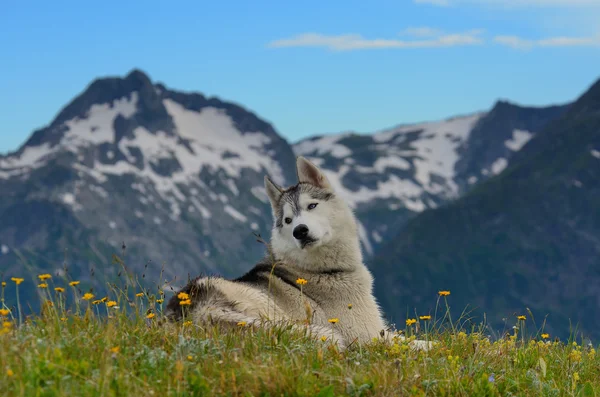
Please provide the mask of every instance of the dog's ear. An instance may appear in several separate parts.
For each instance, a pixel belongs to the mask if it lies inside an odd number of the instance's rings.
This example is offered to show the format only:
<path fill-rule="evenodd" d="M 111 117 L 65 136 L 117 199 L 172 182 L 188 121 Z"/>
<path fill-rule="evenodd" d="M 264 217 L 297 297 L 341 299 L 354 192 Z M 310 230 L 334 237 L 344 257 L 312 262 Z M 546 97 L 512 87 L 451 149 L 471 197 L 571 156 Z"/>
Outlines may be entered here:
<path fill-rule="evenodd" d="M 331 185 L 326 177 L 319 168 L 309 161 L 300 155 L 297 159 L 297 173 L 299 182 L 304 183 L 302 182 L 309 183 L 315 186 L 326 189 L 332 189 Z"/>
<path fill-rule="evenodd" d="M 272 208 L 275 208 L 283 191 L 283 189 L 272 181 L 268 176 L 265 176 L 264 180 L 266 192 L 269 199 L 271 203 Z"/>

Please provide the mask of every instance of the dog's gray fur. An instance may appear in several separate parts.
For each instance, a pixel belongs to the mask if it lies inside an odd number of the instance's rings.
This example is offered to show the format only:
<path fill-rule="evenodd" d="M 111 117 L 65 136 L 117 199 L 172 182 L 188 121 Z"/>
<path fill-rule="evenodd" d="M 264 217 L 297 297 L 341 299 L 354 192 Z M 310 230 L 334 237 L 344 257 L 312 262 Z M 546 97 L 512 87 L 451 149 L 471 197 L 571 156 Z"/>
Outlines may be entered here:
<path fill-rule="evenodd" d="M 384 334 L 387 326 L 372 292 L 373 278 L 363 261 L 355 218 L 350 208 L 334 190 L 322 171 L 303 157 L 297 157 L 298 184 L 285 188 L 276 185 L 269 177 L 265 177 L 265 186 L 272 208 L 274 222 L 268 256 L 242 277 L 232 280 L 215 277 L 196 278 L 181 290 L 188 293 L 192 302 L 190 306 L 181 306 L 176 294 L 168 303 L 167 314 L 171 319 L 181 319 L 183 310 L 189 310 L 191 319 L 197 323 L 213 322 L 232 325 L 240 323 L 261 326 L 280 322 L 293 324 L 297 328 L 307 328 L 313 336 L 327 339 L 344 347 L 354 342 L 367 342 Z M 309 230 L 301 239 L 294 237 L 294 230 L 304 224 Z M 308 281 L 302 288 L 295 281 L 300 278 Z M 335 317 L 340 321 L 333 325 L 328 321 Z"/>

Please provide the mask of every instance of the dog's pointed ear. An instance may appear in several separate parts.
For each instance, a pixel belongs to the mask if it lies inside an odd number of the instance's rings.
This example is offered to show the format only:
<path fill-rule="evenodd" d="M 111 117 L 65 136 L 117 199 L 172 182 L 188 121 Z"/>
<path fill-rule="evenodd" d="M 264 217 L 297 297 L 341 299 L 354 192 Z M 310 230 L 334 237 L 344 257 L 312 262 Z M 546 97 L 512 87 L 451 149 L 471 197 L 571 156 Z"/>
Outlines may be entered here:
<path fill-rule="evenodd" d="M 272 208 L 275 208 L 283 191 L 283 189 L 272 181 L 268 176 L 264 176 L 264 180 L 266 192 L 271 204 Z"/>
<path fill-rule="evenodd" d="M 303 183 L 309 183 L 315 186 L 326 189 L 332 189 L 332 188 L 328 180 L 321 170 L 316 166 L 305 158 L 300 155 L 297 159 L 297 173 L 299 182 Z"/>

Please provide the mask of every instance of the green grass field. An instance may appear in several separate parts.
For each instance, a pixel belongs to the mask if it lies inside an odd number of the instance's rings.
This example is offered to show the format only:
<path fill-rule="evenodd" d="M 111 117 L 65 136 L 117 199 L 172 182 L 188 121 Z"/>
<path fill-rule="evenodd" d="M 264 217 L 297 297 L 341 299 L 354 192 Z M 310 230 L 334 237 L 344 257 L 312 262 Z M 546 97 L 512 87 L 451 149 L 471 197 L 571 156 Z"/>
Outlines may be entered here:
<path fill-rule="evenodd" d="M 600 395 L 600 361 L 594 348 L 574 341 L 564 342 L 555 341 L 541 329 L 534 334 L 526 334 L 533 320 L 529 314 L 514 320 L 515 328 L 501 338 L 490 340 L 482 327 L 463 329 L 469 322 L 449 318 L 448 306 L 452 296 L 437 296 L 440 316 L 409 319 L 392 343 L 377 341 L 361 346 L 355 344 L 343 351 L 325 341 L 315 340 L 282 328 L 255 330 L 241 325 L 225 333 L 215 327 L 202 328 L 188 321 L 174 324 L 162 321 L 163 296 L 132 287 L 112 288 L 108 297 L 85 295 L 76 282 L 60 281 L 42 275 L 39 285 L 44 301 L 40 314 L 24 317 L 19 304 L 9 308 L 4 303 L 5 296 L 17 296 L 20 279 L 2 281 L 0 345 L 0 396 L 335 396 L 340 395 L 363 396 L 435 395 L 456 396 L 491 396 L 496 395 L 591 396 Z M 413 338 L 437 341 L 430 351 L 413 350 L 408 344 Z"/>

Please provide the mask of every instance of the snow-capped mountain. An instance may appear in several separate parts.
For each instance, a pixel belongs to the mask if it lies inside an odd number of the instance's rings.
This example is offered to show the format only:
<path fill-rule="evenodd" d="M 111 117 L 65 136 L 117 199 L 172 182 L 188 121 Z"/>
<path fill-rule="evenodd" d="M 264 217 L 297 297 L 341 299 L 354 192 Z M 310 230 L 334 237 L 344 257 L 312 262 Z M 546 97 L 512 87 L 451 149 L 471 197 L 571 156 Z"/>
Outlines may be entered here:
<path fill-rule="evenodd" d="M 321 166 L 334 186 L 342 193 L 354 208 L 363 226 L 362 242 L 366 251 L 371 254 L 380 243 L 392 235 L 413 215 L 428 209 L 437 207 L 461 196 L 475 184 L 501 172 L 506 168 L 512 155 L 520 150 L 538 131 L 565 111 L 565 105 L 543 108 L 527 108 L 500 101 L 488 112 L 481 112 L 440 121 L 400 126 L 367 134 L 346 133 L 316 137 L 299 142 L 294 145 L 294 152 L 305 156 Z"/>
<path fill-rule="evenodd" d="M 71 276 L 83 280 L 115 277 L 123 269 L 112 255 L 124 256 L 127 268 L 154 281 L 162 269 L 166 278 L 193 276 L 205 272 L 234 276 L 247 269 L 264 254 L 264 246 L 256 242 L 253 232 L 269 237 L 272 217 L 263 186 L 263 175 L 270 174 L 279 184 L 295 183 L 295 154 L 305 155 L 323 168 L 338 191 L 347 199 L 357 214 L 365 254 L 371 255 L 414 215 L 462 196 L 473 185 L 502 170 L 518 150 L 544 125 L 562 113 L 565 107 L 525 108 L 500 101 L 491 111 L 435 122 L 401 126 L 369 134 L 346 133 L 306 139 L 292 146 L 268 123 L 238 105 L 194 93 L 178 92 L 151 81 L 142 71 L 134 70 L 125 77 L 104 78 L 94 81 L 44 128 L 35 131 L 19 150 L 0 157 L 0 267 L 6 275 L 35 274 L 34 269 L 51 272 L 67 267 Z"/>
<path fill-rule="evenodd" d="M 264 247 L 256 242 L 252 231 L 268 235 L 271 225 L 269 205 L 263 187 L 263 177 L 267 173 L 280 183 L 291 183 L 294 178 L 294 155 L 288 143 L 277 134 L 271 125 L 239 106 L 197 94 L 175 92 L 159 84 L 154 84 L 141 71 L 134 71 L 124 78 L 108 78 L 95 81 L 69 105 L 63 109 L 48 127 L 36 131 L 17 152 L 0 157 L 0 268 L 16 270 L 27 262 L 52 270 L 62 267 L 65 249 L 69 254 L 68 263 L 77 269 L 110 267 L 111 256 L 125 243 L 134 268 L 153 260 L 147 271 L 156 271 L 164 265 L 167 276 L 207 271 L 228 274 L 244 269 L 263 254 Z"/>

